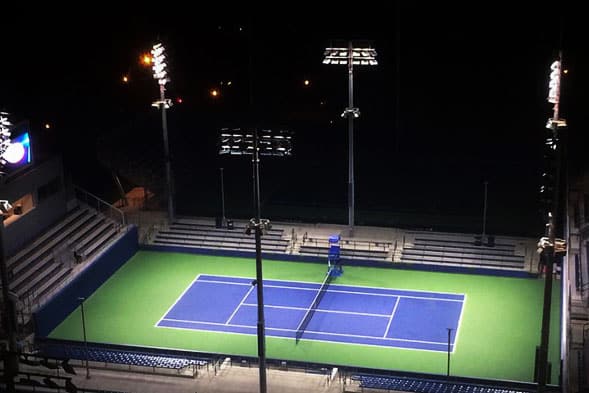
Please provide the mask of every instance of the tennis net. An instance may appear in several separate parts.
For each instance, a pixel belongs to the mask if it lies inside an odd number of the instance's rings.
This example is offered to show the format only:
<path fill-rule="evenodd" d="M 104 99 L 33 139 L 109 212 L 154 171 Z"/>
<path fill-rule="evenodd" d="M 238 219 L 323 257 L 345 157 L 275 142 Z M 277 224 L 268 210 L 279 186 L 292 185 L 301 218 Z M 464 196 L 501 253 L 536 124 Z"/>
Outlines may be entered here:
<path fill-rule="evenodd" d="M 297 344 L 299 342 L 306 328 L 319 304 L 326 292 L 330 284 L 334 277 L 335 276 L 331 274 L 334 268 L 333 266 L 328 272 L 320 288 L 307 311 L 298 326 L 295 335 Z"/>

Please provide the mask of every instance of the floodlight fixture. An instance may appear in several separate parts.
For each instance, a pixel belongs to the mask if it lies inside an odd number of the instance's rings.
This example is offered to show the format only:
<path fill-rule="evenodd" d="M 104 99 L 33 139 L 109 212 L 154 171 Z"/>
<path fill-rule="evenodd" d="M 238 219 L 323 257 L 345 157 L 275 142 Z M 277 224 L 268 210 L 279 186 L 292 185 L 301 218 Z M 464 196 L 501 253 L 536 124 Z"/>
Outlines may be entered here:
<path fill-rule="evenodd" d="M 340 65 L 364 65 L 373 66 L 378 65 L 378 61 L 376 60 L 377 54 L 376 50 L 369 47 L 365 48 L 348 46 L 347 48 L 343 47 L 337 48 L 326 48 L 324 54 L 323 64 Z"/>
<path fill-rule="evenodd" d="M 360 114 L 359 108 L 347 108 L 342 112 L 341 116 L 342 118 L 346 118 L 352 116 L 355 118 L 359 118 Z"/>
<path fill-rule="evenodd" d="M 260 219 L 258 224 L 254 218 L 252 218 L 246 225 L 245 230 L 245 234 L 249 236 L 250 235 L 254 232 L 257 227 L 259 227 L 262 234 L 262 235 L 266 235 L 267 233 L 272 227 L 270 220 L 266 219 Z"/>
<path fill-rule="evenodd" d="M 224 127 L 221 131 L 219 154 L 224 155 L 250 155 L 254 153 L 254 133 L 242 132 L 240 128 L 230 129 Z M 285 130 L 281 130 L 275 133 L 270 130 L 261 130 L 258 136 L 258 154 L 265 156 L 278 156 L 280 157 L 292 155 L 292 133 Z"/>
<path fill-rule="evenodd" d="M 10 129 L 11 124 L 8 118 L 8 113 L 4 112 L 0 112 L 0 165 L 6 164 L 6 160 L 4 157 L 4 155 L 9 148 L 11 144 L 11 140 L 10 138 L 11 134 Z"/>
<path fill-rule="evenodd" d="M 165 49 L 161 43 L 156 43 L 158 44 L 153 45 L 151 52 L 152 56 L 152 68 L 154 75 L 154 79 L 157 79 L 160 85 L 165 85 L 169 80 L 167 73 L 167 67 Z"/>
<path fill-rule="evenodd" d="M 546 126 L 546 128 L 551 129 L 557 128 L 558 129 L 562 129 L 568 126 L 565 119 L 548 119 Z"/>
<path fill-rule="evenodd" d="M 151 105 L 153 107 L 160 108 L 162 105 L 166 108 L 164 109 L 169 109 L 173 104 L 171 100 L 166 98 L 167 99 L 154 101 Z"/>
<path fill-rule="evenodd" d="M 374 66 L 378 65 L 376 50 L 370 46 L 360 45 L 354 45 L 351 40 L 346 47 L 329 47 L 325 49 L 324 54 L 323 64 L 330 65 L 347 65 L 348 69 L 348 106 L 340 116 L 348 119 L 349 158 L 348 177 L 348 214 L 349 236 L 353 236 L 354 216 L 354 158 L 353 135 L 353 120 L 360 117 L 360 113 L 359 108 L 354 107 L 353 100 L 353 66 Z"/>

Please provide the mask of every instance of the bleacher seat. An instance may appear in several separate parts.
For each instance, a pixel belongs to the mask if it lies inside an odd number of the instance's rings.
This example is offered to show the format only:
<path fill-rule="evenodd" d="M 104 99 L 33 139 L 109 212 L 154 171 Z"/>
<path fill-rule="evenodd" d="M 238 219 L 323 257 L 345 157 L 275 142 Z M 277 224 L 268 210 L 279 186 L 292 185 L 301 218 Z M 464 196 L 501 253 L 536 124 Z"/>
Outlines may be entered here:
<path fill-rule="evenodd" d="M 492 244 L 476 242 L 476 237 L 471 235 L 455 234 L 409 232 L 415 238 L 404 244 L 401 256 L 401 262 L 412 263 L 450 264 L 520 270 L 525 268 L 525 256 L 517 255 L 515 243 L 504 239 L 499 241 L 494 238 Z"/>
<path fill-rule="evenodd" d="M 119 227 L 111 220 L 87 206 L 80 205 L 68 213 L 63 219 L 51 227 L 24 248 L 8 259 L 9 283 L 10 289 L 16 293 L 22 301 L 26 297 L 29 301 L 33 298 L 39 299 L 49 293 L 67 278 L 73 269 L 74 257 L 74 250 L 78 250 L 81 257 L 87 259 L 111 241 L 115 236 Z"/>
<path fill-rule="evenodd" d="M 128 351 L 109 349 L 93 346 L 86 347 L 73 344 L 42 344 L 41 351 L 44 355 L 56 358 L 62 358 L 84 360 L 88 358 L 89 361 L 104 363 L 119 364 L 157 368 L 162 368 L 179 370 L 192 365 L 199 366 L 207 365 L 208 360 L 193 358 L 163 355 L 144 352 Z"/>
<path fill-rule="evenodd" d="M 490 386 L 467 383 L 410 378 L 406 377 L 380 376 L 375 375 L 360 374 L 358 375 L 352 375 L 351 380 L 359 382 L 361 388 L 379 389 L 393 391 L 400 391 L 420 393 L 516 393 L 530 393 L 532 390 L 522 389 L 506 388 L 502 386 Z"/>
<path fill-rule="evenodd" d="M 371 242 L 362 241 L 364 242 L 355 242 L 351 245 L 340 245 L 340 257 L 343 258 L 369 259 L 380 260 L 386 260 L 389 256 L 389 249 L 390 245 L 387 243 L 379 243 L 383 244 L 377 247 Z M 329 244 L 323 241 L 317 242 L 313 241 L 309 241 L 299 247 L 299 254 L 327 257 L 329 252 Z"/>
<path fill-rule="evenodd" d="M 212 223 L 210 224 L 186 220 L 184 221 L 180 220 L 173 223 L 166 229 L 158 231 L 152 240 L 153 244 L 195 248 L 237 250 L 255 251 L 255 237 L 245 233 L 245 227 L 234 226 L 234 229 L 224 228 L 220 228 Z M 274 228 L 265 232 L 261 238 L 261 242 L 264 252 L 281 253 L 285 253 L 289 243 L 288 239 L 283 239 L 284 230 Z"/>

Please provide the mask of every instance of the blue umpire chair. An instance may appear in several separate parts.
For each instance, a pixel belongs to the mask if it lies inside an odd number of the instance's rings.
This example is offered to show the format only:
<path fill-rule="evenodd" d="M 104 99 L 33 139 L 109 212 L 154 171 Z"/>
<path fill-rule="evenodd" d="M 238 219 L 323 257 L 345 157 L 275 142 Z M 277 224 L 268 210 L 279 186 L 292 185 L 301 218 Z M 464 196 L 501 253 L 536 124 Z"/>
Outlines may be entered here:
<path fill-rule="evenodd" d="M 336 276 L 340 276 L 343 272 L 343 270 L 340 261 L 340 251 L 341 249 L 340 244 L 341 236 L 338 234 L 329 236 L 328 264 L 328 271 L 331 271 L 331 275 Z"/>

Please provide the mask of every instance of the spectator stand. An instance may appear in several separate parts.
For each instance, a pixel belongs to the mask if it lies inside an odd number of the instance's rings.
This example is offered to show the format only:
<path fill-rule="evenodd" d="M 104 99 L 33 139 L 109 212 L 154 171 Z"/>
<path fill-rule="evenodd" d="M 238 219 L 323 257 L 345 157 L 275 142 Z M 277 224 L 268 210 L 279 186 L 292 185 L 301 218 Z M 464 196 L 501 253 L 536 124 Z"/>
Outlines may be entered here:
<path fill-rule="evenodd" d="M 348 372 L 350 373 L 344 373 L 339 377 L 343 380 L 344 392 L 357 392 L 355 391 L 367 392 L 372 391 L 377 392 L 381 391 L 394 392 L 437 393 L 531 393 L 536 391 L 535 384 L 504 381 L 498 381 L 492 385 L 488 382 L 471 379 L 450 377 L 426 378 L 398 375 L 382 375 Z M 546 392 L 555 392 L 559 390 L 556 386 L 549 385 Z"/>
<path fill-rule="evenodd" d="M 470 267 L 524 271 L 529 269 L 534 255 L 531 239 L 488 236 L 484 239 L 479 235 L 466 234 L 418 231 L 407 231 L 403 237 L 400 262 L 447 265 Z"/>
<path fill-rule="evenodd" d="M 218 359 L 198 356 L 188 353 L 178 353 L 171 351 L 150 351 L 139 348 L 130 348 L 126 349 L 107 345 L 91 344 L 86 348 L 82 343 L 48 340 L 38 343 L 36 355 L 40 357 L 49 357 L 63 361 L 68 358 L 72 365 L 81 368 L 85 367 L 86 357 L 90 368 L 139 373 L 195 378 L 206 368 L 207 372 L 216 371 Z"/>
<path fill-rule="evenodd" d="M 246 233 L 246 223 L 229 220 L 227 227 L 219 227 L 212 222 L 197 219 L 179 218 L 167 227 L 160 229 L 150 237 L 148 244 L 200 249 L 251 251 L 255 251 L 255 237 Z M 284 228 L 273 228 L 266 231 L 262 237 L 262 246 L 264 251 L 274 253 L 286 253 L 289 242 L 284 235 Z"/>

